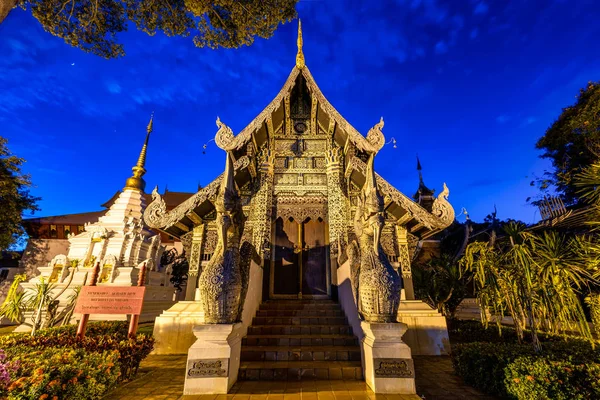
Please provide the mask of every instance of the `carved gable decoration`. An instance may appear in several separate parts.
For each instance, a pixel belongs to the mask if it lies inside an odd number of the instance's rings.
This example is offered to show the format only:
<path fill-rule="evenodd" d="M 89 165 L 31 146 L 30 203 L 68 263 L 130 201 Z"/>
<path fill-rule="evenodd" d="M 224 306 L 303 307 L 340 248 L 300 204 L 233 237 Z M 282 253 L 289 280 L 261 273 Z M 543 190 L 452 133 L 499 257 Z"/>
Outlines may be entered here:
<path fill-rule="evenodd" d="M 290 197 L 288 196 L 277 196 L 276 205 L 277 217 L 284 219 L 292 218 L 296 221 L 302 222 L 308 218 L 316 221 L 319 217 L 323 220 L 327 220 L 327 197 L 321 196 Z"/>

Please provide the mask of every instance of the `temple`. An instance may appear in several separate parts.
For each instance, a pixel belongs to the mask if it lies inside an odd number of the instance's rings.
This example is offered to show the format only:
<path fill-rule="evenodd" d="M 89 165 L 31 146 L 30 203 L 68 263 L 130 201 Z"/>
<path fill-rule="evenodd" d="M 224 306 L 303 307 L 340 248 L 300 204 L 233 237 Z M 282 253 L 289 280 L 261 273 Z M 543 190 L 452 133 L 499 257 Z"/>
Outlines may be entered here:
<path fill-rule="evenodd" d="M 411 270 L 411 261 L 418 243 L 440 232 L 454 221 L 454 210 L 447 200 L 449 191 L 446 185 L 437 197 L 421 182 L 415 201 L 396 189 L 375 171 L 376 155 L 385 143 L 383 117 L 363 136 L 329 102 L 319 88 L 305 62 L 301 28 L 299 24 L 296 63 L 281 90 L 256 118 L 237 134 L 217 117 L 215 142 L 226 154 L 224 173 L 170 211 L 156 188 L 142 218 L 148 226 L 181 240 L 189 257 L 189 277 L 186 298 L 155 320 L 156 353 L 189 352 L 185 393 L 225 393 L 235 379 L 276 379 L 294 374 L 339 376 L 332 366 L 320 366 L 316 352 L 313 359 L 315 367 L 292 367 L 287 354 L 295 333 L 302 346 L 326 343 L 333 335 L 360 339 L 364 357 L 346 359 L 352 379 L 365 379 L 376 392 L 412 392 L 413 382 L 395 390 L 373 365 L 378 360 L 384 365 L 392 365 L 390 377 L 409 379 L 413 354 L 440 354 L 447 351 L 447 334 L 444 318 L 425 304 L 414 299 Z M 192 379 L 200 374 L 198 358 L 211 346 L 228 350 L 215 358 L 228 359 L 229 381 Z M 277 345 L 275 360 L 260 351 L 259 344 Z M 396 337 L 387 358 L 380 353 L 387 345 L 382 337 Z M 254 361 L 286 361 L 268 370 Z M 409 327 L 405 340 L 410 349 L 399 339 Z"/>

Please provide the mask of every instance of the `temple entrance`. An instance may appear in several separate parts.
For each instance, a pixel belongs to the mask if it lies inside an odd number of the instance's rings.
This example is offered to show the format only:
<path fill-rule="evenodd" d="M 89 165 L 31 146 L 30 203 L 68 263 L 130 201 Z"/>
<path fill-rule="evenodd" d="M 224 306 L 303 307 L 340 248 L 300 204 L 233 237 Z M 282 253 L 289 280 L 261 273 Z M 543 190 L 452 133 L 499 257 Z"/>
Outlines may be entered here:
<path fill-rule="evenodd" d="M 330 283 L 328 273 L 328 254 L 326 242 L 327 231 L 326 224 L 321 218 L 314 220 L 308 218 L 301 222 L 296 221 L 293 217 L 285 219 L 279 217 L 275 222 L 273 232 L 273 253 L 271 265 L 270 298 L 328 298 L 330 294 Z"/>

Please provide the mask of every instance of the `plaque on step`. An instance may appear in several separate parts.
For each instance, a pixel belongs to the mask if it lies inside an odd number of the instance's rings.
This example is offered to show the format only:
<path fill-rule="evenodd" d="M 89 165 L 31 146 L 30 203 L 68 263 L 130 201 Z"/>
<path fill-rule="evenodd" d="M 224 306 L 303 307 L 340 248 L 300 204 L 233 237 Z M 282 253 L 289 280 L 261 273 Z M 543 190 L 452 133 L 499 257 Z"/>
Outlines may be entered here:
<path fill-rule="evenodd" d="M 228 377 L 228 365 L 229 359 L 224 358 L 222 359 L 196 359 L 188 360 L 187 369 L 187 378 L 198 378 L 221 377 Z"/>
<path fill-rule="evenodd" d="M 414 366 L 412 358 L 379 358 L 374 360 L 374 370 L 376 378 L 414 378 Z"/>

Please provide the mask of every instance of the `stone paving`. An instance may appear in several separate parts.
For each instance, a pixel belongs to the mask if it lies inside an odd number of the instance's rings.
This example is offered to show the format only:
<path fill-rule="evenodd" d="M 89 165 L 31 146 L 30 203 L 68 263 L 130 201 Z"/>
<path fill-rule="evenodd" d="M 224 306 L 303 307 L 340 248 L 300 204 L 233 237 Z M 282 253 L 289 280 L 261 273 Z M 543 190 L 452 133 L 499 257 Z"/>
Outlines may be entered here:
<path fill-rule="evenodd" d="M 126 400 L 156 400 L 160 399 L 169 400 L 288 400 L 414 400 L 422 399 L 433 400 L 468 399 L 483 400 L 493 399 L 464 384 L 453 372 L 450 357 L 418 356 L 414 357 L 417 378 L 416 382 L 418 395 L 375 395 L 366 385 L 364 381 L 335 381 L 331 380 L 297 381 L 248 381 L 236 383 L 228 395 L 182 396 L 183 391 L 186 355 L 175 356 L 150 356 L 142 362 L 137 379 L 121 386 L 107 395 L 104 399 L 111 400 L 121 399 Z"/>

